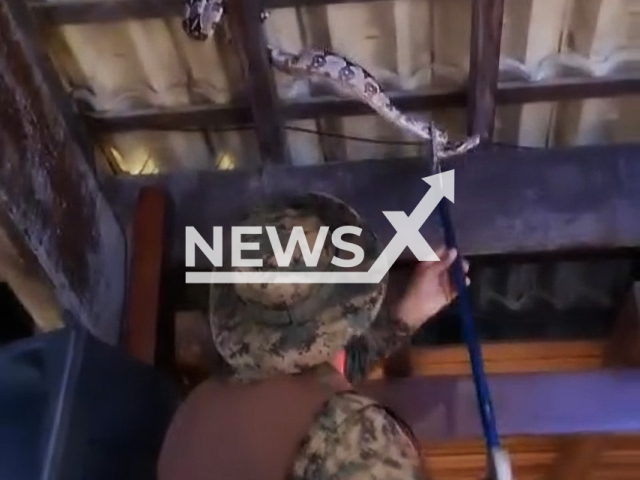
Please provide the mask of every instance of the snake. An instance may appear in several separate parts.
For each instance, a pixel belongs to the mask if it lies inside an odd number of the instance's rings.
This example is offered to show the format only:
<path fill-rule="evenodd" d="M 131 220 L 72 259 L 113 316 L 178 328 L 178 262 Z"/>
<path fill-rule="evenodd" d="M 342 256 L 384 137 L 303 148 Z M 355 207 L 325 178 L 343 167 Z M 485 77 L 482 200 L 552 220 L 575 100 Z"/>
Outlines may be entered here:
<path fill-rule="evenodd" d="M 341 55 L 327 49 L 306 48 L 296 54 L 271 45 L 267 45 L 268 60 L 273 68 L 293 77 L 310 79 L 323 82 L 329 85 L 337 92 L 352 97 L 365 103 L 384 119 L 394 124 L 402 130 L 412 133 L 422 139 L 433 142 L 437 156 L 436 160 L 466 153 L 480 144 L 480 137 L 475 134 L 456 144 L 449 142 L 447 133 L 437 128 L 433 124 L 407 115 L 398 109 L 384 92 L 380 84 L 371 73 L 357 63 Z M 203 41 L 211 38 L 223 20 L 225 9 L 224 0 L 186 0 L 181 25 L 186 34 L 194 40 Z M 260 15 L 262 22 L 268 18 L 268 13 L 264 10 Z"/>

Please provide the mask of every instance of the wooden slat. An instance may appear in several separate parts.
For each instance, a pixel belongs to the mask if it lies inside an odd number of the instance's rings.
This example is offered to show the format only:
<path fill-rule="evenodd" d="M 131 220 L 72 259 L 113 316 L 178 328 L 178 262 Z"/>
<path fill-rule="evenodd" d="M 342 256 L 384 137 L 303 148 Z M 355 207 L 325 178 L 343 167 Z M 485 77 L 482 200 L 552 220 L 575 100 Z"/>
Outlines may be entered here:
<path fill-rule="evenodd" d="M 514 253 L 522 254 L 579 249 L 583 251 L 640 246 L 640 224 L 637 220 L 637 206 L 640 202 L 640 145 L 609 146 L 522 150 L 508 148 L 475 152 L 451 162 L 455 169 L 456 198 L 452 216 L 457 227 L 461 251 L 467 256 Z M 185 226 L 193 226 L 204 238 L 211 239 L 213 224 L 227 228 L 242 220 L 250 209 L 261 202 L 274 201 L 285 196 L 317 191 L 334 195 L 351 205 L 371 226 L 385 246 L 397 233 L 382 212 L 397 211 L 411 212 L 429 189 L 422 178 L 430 174 L 430 167 L 421 159 L 390 159 L 383 161 L 338 162 L 302 168 L 290 166 L 272 166 L 261 171 L 180 172 L 164 175 L 120 176 L 104 182 L 113 206 L 126 222 L 130 216 L 139 188 L 145 185 L 163 185 L 176 207 L 171 236 L 174 243 L 171 265 L 179 268 L 185 261 Z M 442 240 L 440 225 L 433 214 L 420 229 L 428 242 L 437 246 Z M 197 250 L 196 267 L 208 269 L 212 266 Z M 415 259 L 408 250 L 403 258 Z M 501 188 L 495 188 L 497 178 Z"/>
<path fill-rule="evenodd" d="M 250 101 L 259 150 L 264 163 L 288 163 L 288 154 L 282 118 L 278 108 L 279 101 L 272 70 L 268 59 L 265 36 L 260 15 L 260 4 L 258 0 L 236 0 L 225 4 L 234 41 L 238 46 L 238 53 L 242 60 L 245 82 Z"/>
<path fill-rule="evenodd" d="M 33 40 L 36 36 L 28 10 L 22 0 L 8 0 L 0 3 L 0 102 L 2 113 L 0 117 L 0 204 L 8 234 L 30 249 L 55 288 L 60 306 L 104 341 L 115 343 L 119 335 L 126 277 L 125 237 L 98 185 L 81 131 L 76 128 L 78 124 L 49 59 L 39 52 Z"/>
<path fill-rule="evenodd" d="M 492 137 L 494 126 L 496 103 L 496 96 L 499 68 L 499 63 L 503 18 L 504 0 L 474 0 L 472 10 L 472 20 L 469 79 L 469 103 L 467 113 L 467 133 L 480 135 L 483 140 L 487 140 Z"/>
<path fill-rule="evenodd" d="M 160 289 L 162 274 L 166 203 L 165 193 L 161 188 L 149 187 L 141 190 L 136 207 L 132 229 L 132 238 L 131 267 L 125 342 L 125 347 L 129 354 L 143 362 L 153 365 L 155 361 L 160 301 Z"/>
<path fill-rule="evenodd" d="M 212 105 L 186 107 L 141 109 L 128 112 L 85 112 L 85 119 L 95 131 L 112 132 L 138 130 L 163 130 L 208 129 L 252 126 L 251 106 L 247 105 Z M 640 93 L 640 78 L 626 77 L 616 78 L 580 79 L 559 79 L 536 82 L 508 82 L 499 84 L 496 94 L 497 105 L 531 103 L 620 96 Z M 326 97 L 303 102 L 282 101 L 280 105 L 282 116 L 290 120 L 299 120 L 330 116 L 352 116 L 372 114 L 371 108 L 357 100 L 342 98 Z M 463 89 L 451 91 L 436 91 L 425 93 L 415 93 L 389 94 L 395 104 L 404 111 L 423 111 L 443 108 L 464 107 L 467 103 L 467 92 Z"/>
<path fill-rule="evenodd" d="M 487 343 L 482 345 L 485 368 L 487 374 L 522 373 L 595 370 L 602 367 L 604 343 L 600 341 L 564 341 L 550 342 L 543 341 L 537 342 Z M 471 375 L 467 351 L 464 346 L 451 346 L 449 347 L 411 347 L 410 355 L 411 370 L 415 376 Z M 369 379 L 378 379 L 383 377 L 382 368 L 378 366 L 371 371 Z"/>
<path fill-rule="evenodd" d="M 604 341 L 541 341 L 534 342 L 484 343 L 483 350 L 487 374 L 588 371 L 603 368 Z M 211 371 L 212 359 L 216 353 L 211 338 L 206 317 L 198 311 L 182 311 L 176 317 L 176 358 L 181 370 L 198 373 L 204 379 Z M 414 347 L 410 349 L 410 368 L 413 376 L 444 376 L 471 375 L 466 348 L 461 345 L 445 347 Z M 371 380 L 383 378 L 383 368 L 379 365 L 372 369 L 368 377 Z"/>

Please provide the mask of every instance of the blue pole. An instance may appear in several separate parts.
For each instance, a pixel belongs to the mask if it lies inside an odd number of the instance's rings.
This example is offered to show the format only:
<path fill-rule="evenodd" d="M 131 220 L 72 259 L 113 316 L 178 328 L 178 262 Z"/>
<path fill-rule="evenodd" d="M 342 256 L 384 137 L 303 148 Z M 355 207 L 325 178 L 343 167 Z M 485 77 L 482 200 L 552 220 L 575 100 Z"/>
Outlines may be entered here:
<path fill-rule="evenodd" d="M 461 319 L 461 328 L 464 341 L 467 347 L 471 366 L 477 401 L 480 413 L 485 441 L 489 451 L 500 447 L 500 441 L 498 433 L 489 389 L 484 369 L 481 349 L 475 329 L 472 313 L 470 300 L 466 283 L 461 254 L 458 250 L 458 255 L 451 267 L 451 272 L 458 299 L 458 306 Z M 447 202 L 443 198 L 438 205 L 438 211 L 444 232 L 446 246 L 450 249 L 458 249 L 456 237 Z"/>

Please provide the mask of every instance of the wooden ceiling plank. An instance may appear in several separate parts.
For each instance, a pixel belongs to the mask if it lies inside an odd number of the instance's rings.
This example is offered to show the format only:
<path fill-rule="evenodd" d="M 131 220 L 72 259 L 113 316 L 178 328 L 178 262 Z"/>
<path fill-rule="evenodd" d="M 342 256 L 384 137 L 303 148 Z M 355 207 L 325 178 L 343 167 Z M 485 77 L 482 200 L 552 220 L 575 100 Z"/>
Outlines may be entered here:
<path fill-rule="evenodd" d="M 114 343 L 118 340 L 123 305 L 126 274 L 125 236 L 94 176 L 91 158 L 87 157 L 85 147 L 77 139 L 82 135 L 74 127 L 71 108 L 52 66 L 35 45 L 35 31 L 29 11 L 22 0 L 8 0 L 0 3 L 0 103 L 2 110 L 0 126 L 0 204 L 8 234 L 31 250 L 54 287 L 61 307 L 103 341 Z"/>

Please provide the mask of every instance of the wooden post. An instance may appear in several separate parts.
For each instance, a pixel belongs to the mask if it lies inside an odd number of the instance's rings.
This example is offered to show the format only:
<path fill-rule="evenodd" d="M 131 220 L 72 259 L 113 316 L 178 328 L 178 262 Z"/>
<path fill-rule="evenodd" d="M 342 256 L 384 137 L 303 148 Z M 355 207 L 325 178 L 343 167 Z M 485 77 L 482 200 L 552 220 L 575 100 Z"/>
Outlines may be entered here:
<path fill-rule="evenodd" d="M 268 56 L 261 18 L 260 2 L 256 0 L 234 0 L 226 3 L 232 33 L 234 41 L 238 43 L 238 52 L 241 57 L 248 94 L 250 99 L 258 144 L 261 156 L 264 163 L 288 163 L 288 154 L 281 113 L 278 108 L 279 101 L 275 83 Z"/>
<path fill-rule="evenodd" d="M 134 216 L 132 238 L 131 273 L 125 343 L 127 351 L 134 357 L 149 364 L 154 364 L 155 361 L 160 300 L 160 289 L 163 265 L 164 227 L 165 223 L 166 201 L 164 191 L 158 187 L 147 187 L 140 192 Z"/>
<path fill-rule="evenodd" d="M 70 106 L 51 64 L 34 45 L 35 34 L 27 8 L 21 0 L 7 0 L 0 3 L 0 170 L 0 207 L 4 214 L 4 225 L 11 238 L 24 244 L 30 249 L 55 288 L 60 305 L 99 338 L 110 343 L 116 343 L 119 335 L 126 279 L 125 237 L 98 185 L 85 150 L 77 140 L 82 133 L 73 129 L 74 121 Z"/>
<path fill-rule="evenodd" d="M 493 134 L 495 116 L 497 84 L 498 80 L 500 49 L 503 19 L 504 0 L 473 0 L 469 79 L 469 99 L 467 115 L 467 129 L 469 135 L 478 134 L 485 140 L 490 140 Z"/>

